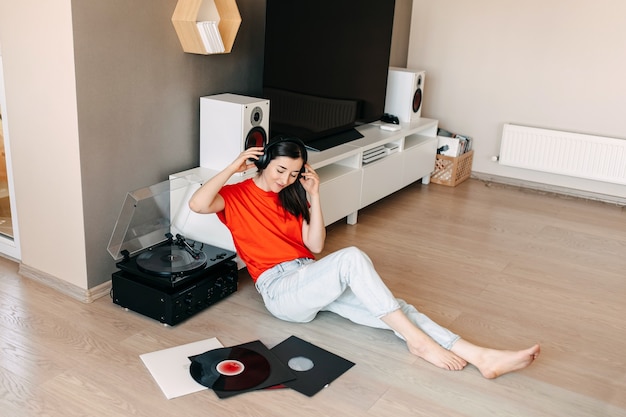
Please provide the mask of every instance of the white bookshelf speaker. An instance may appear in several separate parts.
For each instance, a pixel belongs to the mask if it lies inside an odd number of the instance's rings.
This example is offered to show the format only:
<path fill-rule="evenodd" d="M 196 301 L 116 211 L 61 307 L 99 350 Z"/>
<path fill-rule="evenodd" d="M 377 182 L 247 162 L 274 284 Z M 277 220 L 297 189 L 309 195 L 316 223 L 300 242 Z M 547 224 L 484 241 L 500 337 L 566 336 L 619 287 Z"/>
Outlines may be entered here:
<path fill-rule="evenodd" d="M 216 170 L 221 170 L 234 161 L 239 154 L 249 147 L 263 147 L 268 143 L 269 121 L 269 100 L 233 94 L 225 93 L 200 98 L 200 167 Z"/>
<path fill-rule="evenodd" d="M 423 98 L 425 75 L 425 71 L 391 67 L 389 69 L 386 94 L 385 113 L 397 116 L 400 122 L 410 123 L 410 122 L 420 118 L 423 105 Z"/>

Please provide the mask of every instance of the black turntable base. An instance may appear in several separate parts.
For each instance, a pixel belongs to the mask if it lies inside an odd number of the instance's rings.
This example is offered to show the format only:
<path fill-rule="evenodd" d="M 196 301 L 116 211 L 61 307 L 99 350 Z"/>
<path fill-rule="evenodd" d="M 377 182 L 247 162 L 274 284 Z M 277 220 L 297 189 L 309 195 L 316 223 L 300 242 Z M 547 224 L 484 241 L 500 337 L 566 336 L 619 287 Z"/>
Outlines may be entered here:
<path fill-rule="evenodd" d="M 202 243 L 186 240 L 178 234 L 175 240 L 168 234 L 168 240 L 131 257 L 125 254 L 124 259 L 116 264 L 121 270 L 112 274 L 112 297 L 114 303 L 169 325 L 175 325 L 212 305 L 236 291 L 238 282 L 238 271 L 236 263 L 232 260 L 235 256 L 234 252 Z"/>
<path fill-rule="evenodd" d="M 237 290 L 238 276 L 236 263 L 232 261 L 224 261 L 222 265 L 207 274 L 202 278 L 176 288 L 167 289 L 148 285 L 124 271 L 118 271 L 112 274 L 112 292 L 113 302 L 123 307 L 172 326 L 177 324 L 215 304 Z"/>

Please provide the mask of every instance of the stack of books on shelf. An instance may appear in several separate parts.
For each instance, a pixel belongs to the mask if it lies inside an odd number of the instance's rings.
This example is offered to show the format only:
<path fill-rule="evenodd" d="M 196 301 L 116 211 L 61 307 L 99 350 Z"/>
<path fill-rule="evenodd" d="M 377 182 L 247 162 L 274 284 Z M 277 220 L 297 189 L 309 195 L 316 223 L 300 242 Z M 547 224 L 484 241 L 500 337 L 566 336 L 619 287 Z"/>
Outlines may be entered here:
<path fill-rule="evenodd" d="M 197 26 L 205 48 L 208 53 L 221 53 L 225 52 L 225 48 L 222 39 L 221 35 L 218 28 L 218 22 L 214 21 L 198 21 Z"/>

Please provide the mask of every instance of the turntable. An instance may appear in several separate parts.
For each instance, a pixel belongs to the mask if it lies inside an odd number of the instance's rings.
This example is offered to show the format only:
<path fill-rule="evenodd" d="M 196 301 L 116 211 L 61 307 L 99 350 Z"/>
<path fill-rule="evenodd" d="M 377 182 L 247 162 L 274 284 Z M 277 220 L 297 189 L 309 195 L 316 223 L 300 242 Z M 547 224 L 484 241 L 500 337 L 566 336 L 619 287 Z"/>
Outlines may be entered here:
<path fill-rule="evenodd" d="M 134 191 L 127 194 L 108 246 L 108 251 L 117 262 L 119 270 L 112 274 L 112 297 L 114 303 L 167 324 L 174 325 L 209 307 L 237 290 L 238 276 L 234 252 L 197 241 L 186 239 L 182 232 L 175 229 L 170 220 L 179 209 L 178 205 L 187 204 L 186 194 L 191 184 L 187 179 L 178 178 Z"/>

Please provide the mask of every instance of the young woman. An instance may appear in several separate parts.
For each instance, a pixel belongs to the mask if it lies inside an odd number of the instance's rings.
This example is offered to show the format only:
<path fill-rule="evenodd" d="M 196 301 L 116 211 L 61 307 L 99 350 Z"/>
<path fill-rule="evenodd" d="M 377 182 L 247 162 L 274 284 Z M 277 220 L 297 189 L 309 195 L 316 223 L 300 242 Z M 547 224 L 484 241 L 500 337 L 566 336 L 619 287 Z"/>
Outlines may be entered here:
<path fill-rule="evenodd" d="M 367 255 L 355 247 L 345 248 L 315 261 L 314 254 L 323 251 L 326 234 L 320 200 L 319 177 L 307 162 L 307 151 L 302 142 L 294 138 L 283 138 L 269 144 L 266 148 L 254 147 L 243 151 L 233 163 L 208 181 L 194 193 L 189 203 L 190 208 L 196 213 L 215 213 L 231 232 L 238 255 L 245 264 L 268 310 L 279 319 L 295 322 L 307 322 L 313 320 L 319 311 L 332 311 L 358 324 L 390 330 L 406 342 L 410 352 L 443 369 L 460 370 L 470 363 L 477 367 L 485 378 L 491 378 L 528 367 L 540 353 L 539 345 L 517 351 L 496 350 L 475 345 L 440 326 L 402 300 L 395 298 L 379 276 Z M 225 185 L 231 176 L 251 168 L 254 163 L 258 169 L 257 175 L 240 183 Z"/>

